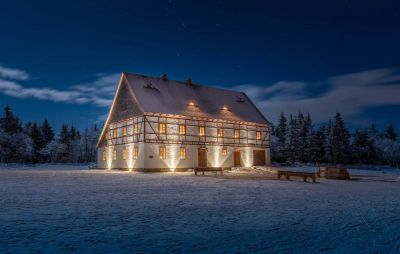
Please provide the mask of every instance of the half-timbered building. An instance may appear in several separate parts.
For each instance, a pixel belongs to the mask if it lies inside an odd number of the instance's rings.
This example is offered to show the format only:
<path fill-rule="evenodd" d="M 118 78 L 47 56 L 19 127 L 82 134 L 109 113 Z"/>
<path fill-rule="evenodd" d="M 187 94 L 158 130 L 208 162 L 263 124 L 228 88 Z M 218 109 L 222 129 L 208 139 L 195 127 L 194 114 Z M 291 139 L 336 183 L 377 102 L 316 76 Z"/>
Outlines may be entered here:
<path fill-rule="evenodd" d="M 122 73 L 112 104 L 97 145 L 98 151 L 98 168 L 155 171 L 182 171 L 196 167 L 247 167 L 270 164 L 269 122 L 244 93 L 230 90 L 194 84 L 190 79 L 184 82 L 169 80 L 165 74 L 159 78 L 127 73 Z"/>

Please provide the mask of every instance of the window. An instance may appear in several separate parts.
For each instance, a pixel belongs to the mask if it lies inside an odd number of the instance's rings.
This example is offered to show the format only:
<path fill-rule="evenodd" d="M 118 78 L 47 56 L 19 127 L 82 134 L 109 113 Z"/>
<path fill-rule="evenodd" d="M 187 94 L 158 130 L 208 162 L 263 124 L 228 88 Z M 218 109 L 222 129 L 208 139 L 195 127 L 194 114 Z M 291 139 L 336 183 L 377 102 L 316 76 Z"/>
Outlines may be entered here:
<path fill-rule="evenodd" d="M 222 155 L 225 156 L 227 155 L 227 147 L 223 147 L 222 150 Z"/>
<path fill-rule="evenodd" d="M 240 130 L 239 129 L 235 129 L 234 132 L 234 138 L 240 138 Z"/>
<path fill-rule="evenodd" d="M 139 150 L 138 147 L 134 147 L 133 154 L 133 159 L 136 160 L 138 159 Z"/>
<path fill-rule="evenodd" d="M 135 123 L 137 124 L 134 124 L 134 134 L 138 134 L 139 130 L 139 124 Z"/>
<path fill-rule="evenodd" d="M 164 123 L 159 123 L 159 134 L 165 134 L 166 132 L 166 124 Z"/>
<path fill-rule="evenodd" d="M 117 160 L 117 152 L 115 148 L 113 151 L 113 160 Z"/>
<path fill-rule="evenodd" d="M 115 129 L 117 128 L 113 129 L 113 138 L 117 138 L 117 129 Z"/>
<path fill-rule="evenodd" d="M 127 127 L 123 127 L 122 131 L 123 129 L 123 135 L 124 137 L 127 136 Z"/>
<path fill-rule="evenodd" d="M 217 137 L 223 137 L 223 129 L 221 128 L 217 128 Z"/>
<path fill-rule="evenodd" d="M 120 107 L 120 111 L 123 112 L 127 110 L 127 106 L 128 107 L 126 103 L 122 104 Z"/>
<path fill-rule="evenodd" d="M 184 124 L 180 124 L 179 127 L 179 135 L 185 135 L 186 133 L 186 126 Z"/>
<path fill-rule="evenodd" d="M 123 148 L 122 155 L 123 160 L 126 160 L 127 158 L 127 149 L 125 148 Z"/>
<path fill-rule="evenodd" d="M 102 160 L 105 161 L 106 159 L 106 150 L 103 150 L 102 155 Z"/>
<path fill-rule="evenodd" d="M 185 147 L 181 147 L 179 151 L 179 155 L 181 160 L 185 160 L 186 158 L 186 148 Z"/>
<path fill-rule="evenodd" d="M 166 159 L 166 147 L 164 146 L 160 146 L 159 149 L 159 155 L 160 159 Z"/>
<path fill-rule="evenodd" d="M 260 131 L 256 131 L 256 139 L 259 140 L 261 139 L 261 132 Z"/>
<path fill-rule="evenodd" d="M 205 136 L 205 127 L 204 126 L 200 126 L 199 129 L 199 136 Z"/>

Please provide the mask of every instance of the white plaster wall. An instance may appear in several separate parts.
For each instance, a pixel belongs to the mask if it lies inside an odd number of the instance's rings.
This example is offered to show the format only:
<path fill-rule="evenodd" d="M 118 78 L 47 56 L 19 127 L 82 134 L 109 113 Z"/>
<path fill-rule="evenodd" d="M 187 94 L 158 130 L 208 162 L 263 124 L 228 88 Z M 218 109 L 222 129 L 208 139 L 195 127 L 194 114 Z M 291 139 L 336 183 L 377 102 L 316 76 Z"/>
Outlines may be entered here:
<path fill-rule="evenodd" d="M 110 146 L 103 148 L 98 148 L 98 168 L 115 169 L 140 169 L 144 167 L 144 154 L 143 143 L 131 143 L 133 144 L 120 145 Z M 138 159 L 136 160 L 133 159 L 134 147 L 138 147 Z M 127 156 L 125 160 L 123 158 L 123 150 L 125 147 L 127 150 Z M 106 150 L 106 160 L 104 161 L 102 157 L 103 150 Z M 114 160 L 113 154 L 114 148 L 117 153 L 117 160 Z"/>

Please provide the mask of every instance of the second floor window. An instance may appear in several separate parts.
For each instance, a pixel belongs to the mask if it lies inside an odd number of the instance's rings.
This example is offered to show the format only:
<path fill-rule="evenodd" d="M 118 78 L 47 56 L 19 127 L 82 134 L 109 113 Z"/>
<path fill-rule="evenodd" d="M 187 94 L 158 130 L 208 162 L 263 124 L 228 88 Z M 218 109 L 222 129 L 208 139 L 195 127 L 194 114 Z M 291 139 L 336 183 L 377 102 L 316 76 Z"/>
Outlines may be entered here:
<path fill-rule="evenodd" d="M 199 129 L 199 136 L 205 136 L 205 127 L 204 126 L 200 126 Z"/>
<path fill-rule="evenodd" d="M 186 133 L 186 126 L 184 124 L 180 124 L 179 127 L 179 135 L 185 135 Z"/>
<path fill-rule="evenodd" d="M 256 139 L 259 140 L 261 139 L 261 132 L 260 131 L 256 131 Z"/>
<path fill-rule="evenodd" d="M 166 147 L 164 146 L 160 146 L 159 149 L 159 155 L 160 159 L 166 159 Z"/>
<path fill-rule="evenodd" d="M 124 127 L 122 128 L 123 134 L 124 137 L 127 136 L 127 127 Z"/>
<path fill-rule="evenodd" d="M 166 132 L 166 124 L 164 123 L 159 123 L 159 134 L 165 134 Z"/>
<path fill-rule="evenodd" d="M 139 124 L 135 123 L 137 124 L 134 124 L 134 134 L 138 134 L 139 130 Z"/>
<path fill-rule="evenodd" d="M 223 128 L 217 128 L 217 137 L 223 137 Z"/>
<path fill-rule="evenodd" d="M 118 132 L 116 128 L 114 129 L 113 130 L 113 138 L 117 138 L 117 134 Z"/>
<path fill-rule="evenodd" d="M 234 132 L 234 138 L 240 138 L 240 130 L 239 129 L 235 129 Z"/>

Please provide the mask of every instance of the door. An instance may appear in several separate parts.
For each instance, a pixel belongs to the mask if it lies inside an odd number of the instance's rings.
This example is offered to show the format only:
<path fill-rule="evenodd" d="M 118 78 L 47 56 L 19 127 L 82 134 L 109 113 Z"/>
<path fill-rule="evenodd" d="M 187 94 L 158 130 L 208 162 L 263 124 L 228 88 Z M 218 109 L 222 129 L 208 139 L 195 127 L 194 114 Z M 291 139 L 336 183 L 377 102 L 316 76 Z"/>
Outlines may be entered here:
<path fill-rule="evenodd" d="M 253 150 L 253 165 L 256 166 L 264 166 L 265 164 L 265 150 Z"/>
<path fill-rule="evenodd" d="M 240 159 L 241 155 L 240 157 L 240 150 L 235 150 L 234 153 L 234 167 L 239 167 L 241 166 Z"/>
<path fill-rule="evenodd" d="M 206 149 L 204 148 L 199 148 L 198 151 L 198 167 L 205 167 L 207 166 Z"/>

